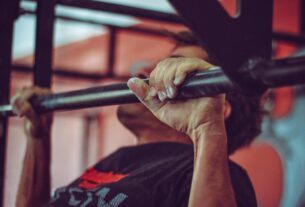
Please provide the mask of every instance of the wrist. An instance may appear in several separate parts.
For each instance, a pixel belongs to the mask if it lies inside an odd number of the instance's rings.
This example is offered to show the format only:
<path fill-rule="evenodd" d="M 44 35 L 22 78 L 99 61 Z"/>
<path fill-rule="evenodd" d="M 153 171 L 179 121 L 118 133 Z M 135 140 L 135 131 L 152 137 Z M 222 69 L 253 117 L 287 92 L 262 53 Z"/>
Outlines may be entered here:
<path fill-rule="evenodd" d="M 51 133 L 53 118 L 51 117 L 44 117 L 36 120 L 32 120 L 26 119 L 24 123 L 24 129 L 26 134 L 28 138 L 41 139 L 47 139 L 50 137 Z"/>
<path fill-rule="evenodd" d="M 222 160 L 222 162 L 227 160 L 227 137 L 224 124 L 220 123 L 215 123 L 201 126 L 194 131 L 192 139 L 194 148 L 195 158 L 196 159 L 202 159 L 202 158 L 214 160 L 214 161 L 218 160 Z"/>
<path fill-rule="evenodd" d="M 225 139 L 226 141 L 226 131 L 224 121 L 223 119 L 218 119 L 220 120 L 213 120 L 213 121 L 202 124 L 193 129 L 189 134 L 192 140 L 199 140 L 206 139 L 208 138 L 210 140 L 221 139 Z"/>

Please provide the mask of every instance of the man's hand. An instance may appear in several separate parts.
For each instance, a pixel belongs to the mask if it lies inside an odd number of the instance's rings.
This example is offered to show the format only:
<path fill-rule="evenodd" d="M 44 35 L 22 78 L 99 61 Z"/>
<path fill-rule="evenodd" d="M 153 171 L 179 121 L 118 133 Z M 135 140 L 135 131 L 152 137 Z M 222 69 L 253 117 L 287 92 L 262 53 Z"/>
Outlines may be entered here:
<path fill-rule="evenodd" d="M 149 81 L 149 85 L 142 80 L 137 78 L 133 78 L 128 81 L 128 86 L 135 94 L 145 106 L 147 106 L 156 117 L 160 120 L 178 131 L 186 134 L 193 138 L 197 137 L 196 133 L 204 128 L 212 126 L 219 122 L 224 122 L 224 105 L 225 99 L 224 95 L 219 95 L 212 97 L 208 97 L 185 100 L 172 100 L 177 96 L 179 87 L 184 81 L 188 74 L 195 71 L 202 70 L 206 70 L 214 66 L 198 58 L 168 58 L 159 63 L 150 75 Z"/>
<path fill-rule="evenodd" d="M 44 115 L 40 115 L 36 113 L 30 102 L 31 98 L 38 96 L 45 96 L 50 94 L 50 90 L 36 87 L 25 87 L 14 95 L 11 101 L 14 112 L 25 119 L 24 124 L 24 128 L 27 138 L 27 142 L 21 177 L 16 200 L 16 206 L 21 207 L 27 207 L 29 206 L 36 207 L 44 205 L 50 198 L 50 173 L 51 151 L 51 126 L 53 117 L 52 114 Z"/>
<path fill-rule="evenodd" d="M 53 116 L 52 114 L 42 115 L 37 114 L 31 104 L 30 101 L 33 97 L 50 95 L 51 91 L 49 89 L 45 89 L 37 87 L 24 87 L 12 97 L 11 102 L 14 111 L 18 116 L 23 117 L 25 118 L 24 125 L 24 129 L 26 134 L 28 138 L 42 137 L 50 133 L 51 126 L 52 124 Z"/>
<path fill-rule="evenodd" d="M 169 58 L 160 62 L 150 75 L 149 85 L 140 79 L 133 78 L 128 81 L 129 88 L 133 91 L 143 104 L 147 106 L 150 110 L 158 119 L 180 132 L 187 134 L 192 140 L 194 144 L 194 150 L 195 160 L 191 189 L 188 206 L 192 207 L 209 206 L 207 207 L 222 206 L 235 207 L 236 203 L 229 174 L 227 152 L 227 140 L 224 123 L 224 116 L 225 96 L 221 95 L 185 100 L 171 100 L 177 96 L 179 87 L 190 73 L 197 70 L 206 70 L 214 66 L 198 58 Z"/>

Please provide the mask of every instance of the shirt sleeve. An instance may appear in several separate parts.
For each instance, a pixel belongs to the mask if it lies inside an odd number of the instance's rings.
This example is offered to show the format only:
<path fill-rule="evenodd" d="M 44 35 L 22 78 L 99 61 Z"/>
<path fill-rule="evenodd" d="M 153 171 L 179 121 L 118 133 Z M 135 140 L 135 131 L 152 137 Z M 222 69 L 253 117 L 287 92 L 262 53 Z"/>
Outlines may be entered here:
<path fill-rule="evenodd" d="M 238 207 L 257 207 L 257 203 L 254 189 L 246 171 L 236 164 L 230 161 L 229 164 L 230 173 L 231 177 L 231 180 L 237 204 Z M 190 170 L 178 179 L 177 188 L 179 190 L 177 193 L 177 205 L 175 206 L 182 207 L 187 207 L 188 205 L 189 198 L 191 186 L 193 170 Z"/>
<path fill-rule="evenodd" d="M 236 202 L 238 207 L 256 207 L 257 203 L 254 189 L 251 182 L 249 177 L 246 171 L 236 164 L 232 162 L 230 162 L 229 166 L 230 170 L 231 180 L 235 195 Z"/>

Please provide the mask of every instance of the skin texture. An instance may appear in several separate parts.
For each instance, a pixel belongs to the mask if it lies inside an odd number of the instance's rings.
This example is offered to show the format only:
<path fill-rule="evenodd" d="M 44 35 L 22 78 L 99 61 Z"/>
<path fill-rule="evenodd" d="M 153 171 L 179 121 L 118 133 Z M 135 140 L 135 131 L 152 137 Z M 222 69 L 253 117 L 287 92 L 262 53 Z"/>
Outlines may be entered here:
<path fill-rule="evenodd" d="M 227 145 L 227 139 L 223 120 L 230 115 L 230 105 L 226 102 L 223 94 L 217 96 L 201 98 L 184 101 L 171 101 L 177 94 L 180 86 L 188 74 L 197 70 L 206 70 L 213 66 L 201 59 L 208 59 L 207 53 L 198 46 L 184 46 L 176 48 L 172 53 L 172 58 L 163 59 L 152 71 L 148 69 L 141 71 L 143 77 L 149 75 L 150 81 L 149 85 L 145 84 L 141 79 L 133 78 L 128 81 L 128 85 L 143 104 L 131 104 L 119 106 L 118 117 L 123 125 L 136 135 L 139 144 L 167 141 L 193 144 L 195 152 L 195 163 L 189 205 L 193 207 L 206 206 L 236 206 L 228 168 Z M 20 116 L 25 117 L 25 131 L 28 141 L 23 170 L 17 198 L 17 206 L 40 206 L 49 200 L 50 178 L 49 170 L 50 164 L 50 135 L 52 120 L 52 115 L 36 115 L 29 103 L 29 99 L 34 95 L 45 95 L 50 92 L 37 88 L 25 88 L 15 95 L 12 101 L 15 110 Z"/>
<path fill-rule="evenodd" d="M 28 101 L 34 96 L 47 96 L 51 91 L 35 87 L 25 87 L 14 95 L 11 100 L 14 110 L 19 116 L 24 117 L 24 129 L 27 139 L 26 151 L 24 159 L 24 163 L 20 180 L 18 191 L 17 193 L 16 206 L 21 207 L 26 207 L 30 206 L 35 207 L 39 207 L 46 203 L 50 198 L 50 169 L 51 157 L 50 153 L 51 149 L 50 143 L 51 133 L 51 128 L 53 120 L 52 115 L 47 115 L 41 116 L 37 115 Z"/>

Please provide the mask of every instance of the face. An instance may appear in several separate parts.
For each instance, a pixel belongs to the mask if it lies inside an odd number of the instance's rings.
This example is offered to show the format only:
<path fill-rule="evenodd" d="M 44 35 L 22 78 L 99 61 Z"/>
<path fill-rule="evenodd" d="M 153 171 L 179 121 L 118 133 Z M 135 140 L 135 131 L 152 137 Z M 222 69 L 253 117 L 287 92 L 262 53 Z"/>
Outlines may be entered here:
<path fill-rule="evenodd" d="M 160 123 L 160 121 L 156 118 L 154 116 L 143 104 L 137 103 L 139 104 L 132 104 L 120 105 L 117 112 L 118 117 L 122 124 L 126 126 L 127 128 L 131 128 L 135 126 L 136 125 L 147 124 L 152 125 Z M 171 57 L 193 57 L 200 58 L 206 60 L 208 59 L 208 55 L 207 52 L 200 47 L 196 46 L 179 46 L 181 47 L 176 47 L 172 52 L 170 56 Z M 150 73 L 153 69 L 154 68 L 147 68 L 138 72 L 137 75 L 140 78 L 148 78 Z"/>

